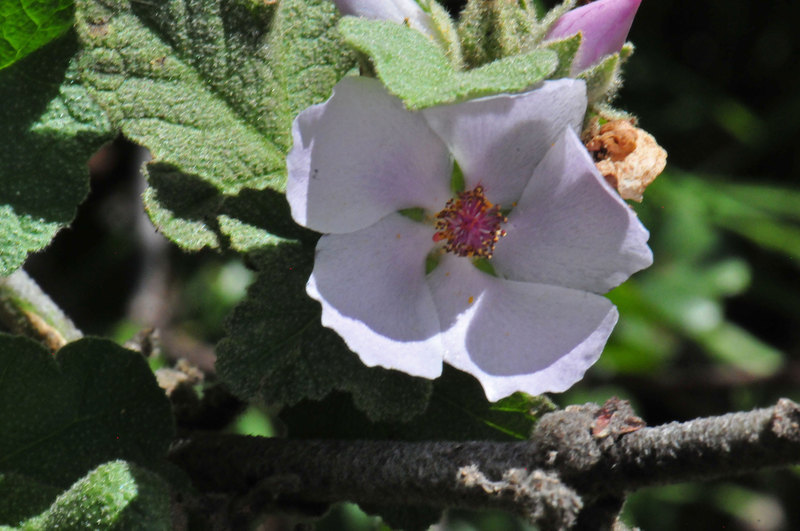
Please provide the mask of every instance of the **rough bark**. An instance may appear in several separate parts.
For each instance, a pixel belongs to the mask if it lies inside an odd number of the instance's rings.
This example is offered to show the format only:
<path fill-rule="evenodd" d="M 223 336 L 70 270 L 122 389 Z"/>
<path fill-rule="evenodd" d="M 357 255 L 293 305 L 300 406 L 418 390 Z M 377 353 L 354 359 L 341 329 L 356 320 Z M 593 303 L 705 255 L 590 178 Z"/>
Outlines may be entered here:
<path fill-rule="evenodd" d="M 481 441 L 455 442 L 346 441 L 272 439 L 216 434 L 197 434 L 176 444 L 170 459 L 188 472 L 198 489 L 210 493 L 228 493 L 251 496 L 255 490 L 272 502 L 285 505 L 316 504 L 347 500 L 365 504 L 504 509 L 524 516 L 544 529 L 595 526 L 611 527 L 627 492 L 647 486 L 729 476 L 766 468 L 800 463 L 800 406 L 784 398 L 769 408 L 647 428 L 625 402 L 613 399 L 601 407 L 593 404 L 569 408 L 543 416 L 530 441 L 502 443 Z"/>

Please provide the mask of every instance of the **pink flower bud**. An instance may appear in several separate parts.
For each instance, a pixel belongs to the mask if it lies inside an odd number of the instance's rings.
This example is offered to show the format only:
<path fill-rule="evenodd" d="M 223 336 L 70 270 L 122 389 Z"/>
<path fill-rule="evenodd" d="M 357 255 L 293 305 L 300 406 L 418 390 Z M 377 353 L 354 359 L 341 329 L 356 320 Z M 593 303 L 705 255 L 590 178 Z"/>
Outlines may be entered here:
<path fill-rule="evenodd" d="M 564 39 L 581 31 L 582 39 L 580 48 L 572 67 L 572 74 L 577 73 L 598 63 L 602 57 L 618 52 L 622 47 L 626 39 L 641 0 L 598 0 L 584 6 L 571 10 L 558 19 L 549 30 L 546 40 Z"/>

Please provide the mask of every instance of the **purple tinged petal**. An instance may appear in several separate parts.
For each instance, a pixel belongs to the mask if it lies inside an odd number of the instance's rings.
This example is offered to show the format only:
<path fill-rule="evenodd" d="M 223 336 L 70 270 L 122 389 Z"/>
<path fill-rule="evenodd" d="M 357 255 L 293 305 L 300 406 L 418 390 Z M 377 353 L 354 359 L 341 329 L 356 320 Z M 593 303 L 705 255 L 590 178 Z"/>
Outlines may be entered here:
<path fill-rule="evenodd" d="M 582 80 L 562 79 L 544 82 L 540 88 L 522 94 L 493 96 L 454 104 L 424 109 L 423 114 L 433 130 L 443 139 L 458 162 L 465 176 L 467 190 L 482 183 L 491 202 L 507 207 L 519 198 L 533 170 L 565 128 L 578 129 L 582 123 L 587 104 L 585 84 Z"/>
<path fill-rule="evenodd" d="M 342 15 L 358 16 L 374 20 L 386 20 L 408 25 L 413 28 L 429 35 L 433 35 L 433 24 L 428 14 L 424 12 L 414 0 L 333 0 Z"/>
<path fill-rule="evenodd" d="M 335 330 L 366 365 L 400 370 L 415 376 L 434 378 L 441 373 L 443 352 L 438 318 L 425 277 L 425 259 L 432 246 L 433 228 L 393 213 L 372 226 L 352 233 L 322 236 L 317 245 L 314 269 L 307 287 L 308 294 L 322 304 L 322 324 Z"/>
<path fill-rule="evenodd" d="M 307 286 L 308 294 L 322 304 L 322 324 L 335 330 L 367 366 L 379 365 L 429 379 L 440 375 L 442 360 L 478 378 L 492 402 L 519 390 L 534 394 L 563 391 L 579 379 L 598 358 L 619 314 L 608 300 L 591 292 L 604 292 L 652 262 L 647 233 L 634 214 L 602 178 L 576 134 L 586 107 L 585 83 L 571 79 L 544 82 L 539 89 L 523 94 L 494 96 L 411 114 L 375 80 L 347 79 L 338 84 L 330 101 L 303 111 L 293 126 L 294 145 L 288 157 L 289 181 L 286 189 L 294 218 L 302 224 L 329 234 L 319 240 L 314 270 Z M 396 214 L 395 210 L 420 205 L 435 214 L 449 199 L 450 149 L 464 172 L 468 190 L 482 183 L 490 200 L 513 208 L 492 260 L 498 277 L 479 272 L 467 258 L 443 253 L 438 267 L 425 276 L 425 259 L 433 248 L 434 227 Z"/>
<path fill-rule="evenodd" d="M 466 259 L 447 256 L 427 279 L 443 325 L 449 328 L 443 335 L 446 363 L 473 375 L 480 381 L 489 400 L 496 401 L 517 391 L 533 394 L 563 391 L 582 378 L 586 370 L 598 359 L 618 317 L 617 309 L 604 297 L 578 290 L 538 284 L 508 281 L 487 275 L 477 270 Z"/>
<path fill-rule="evenodd" d="M 649 234 L 633 211 L 606 182 L 599 173 L 583 145 L 573 131 L 566 130 L 537 167 L 517 206 L 510 213 L 505 228 L 508 234 L 497 243 L 492 261 L 497 275 L 514 280 L 548 284 L 603 293 L 625 281 L 633 273 L 652 264 L 653 256 L 647 244 Z"/>
<path fill-rule="evenodd" d="M 421 114 L 408 112 L 397 98 L 388 94 L 379 81 L 367 78 L 347 77 L 337 84 L 330 99 L 324 103 L 307 108 L 295 119 L 292 130 L 294 144 L 287 158 L 288 175 L 287 194 L 293 217 L 299 224 L 323 233 L 344 233 L 368 227 L 388 214 L 405 208 L 422 207 L 437 212 L 450 196 L 449 184 L 452 164 L 447 148 L 430 129 Z"/>
<path fill-rule="evenodd" d="M 553 40 L 565 38 L 581 32 L 582 36 L 581 46 L 575 61 L 572 66 L 573 75 L 598 63 L 602 57 L 618 52 L 625 42 L 641 0 L 598 0 L 584 6 L 571 10 L 558 19 L 549 30 L 546 39 Z"/>

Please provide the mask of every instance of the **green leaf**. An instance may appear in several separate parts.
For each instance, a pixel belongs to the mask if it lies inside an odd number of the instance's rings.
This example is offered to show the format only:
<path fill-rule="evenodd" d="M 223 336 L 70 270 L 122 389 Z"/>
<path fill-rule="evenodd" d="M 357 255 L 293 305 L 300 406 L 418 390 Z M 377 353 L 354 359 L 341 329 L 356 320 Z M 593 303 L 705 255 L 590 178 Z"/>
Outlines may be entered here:
<path fill-rule="evenodd" d="M 504 92 L 518 92 L 544 79 L 557 68 L 557 56 L 552 50 L 537 50 L 524 54 L 505 58 L 465 72 L 455 71 L 443 51 L 425 35 L 402 25 L 386 21 L 375 21 L 352 17 L 344 17 L 339 24 L 339 29 L 346 41 L 359 51 L 370 57 L 374 63 L 376 72 L 389 91 L 399 97 L 411 110 Z"/>
<path fill-rule="evenodd" d="M 7 67 L 29 54 L 61 36 L 73 25 L 73 0 L 4 0 L 0 5 L 0 69 Z"/>
<path fill-rule="evenodd" d="M 259 274 L 248 290 L 247 298 L 233 311 L 227 322 L 227 337 L 217 345 L 217 368 L 220 378 L 242 399 L 259 399 L 267 403 L 294 404 L 305 398 L 320 400 L 334 390 L 349 392 L 356 405 L 371 419 L 407 420 L 425 410 L 431 387 L 429 381 L 385 369 L 365 367 L 334 331 L 321 327 L 319 303 L 306 296 L 305 287 L 313 265 L 313 248 L 296 244 L 282 244 L 252 256 Z"/>
<path fill-rule="evenodd" d="M 53 500 L 60 494 L 61 489 L 35 481 L 21 475 L 10 473 L 0 474 L 0 526 L 7 525 L 15 526 L 27 518 L 39 514 L 48 508 Z"/>
<path fill-rule="evenodd" d="M 139 530 L 172 530 L 170 514 L 170 500 L 168 487 L 159 476 L 149 471 L 123 461 L 113 461 L 101 465 L 78 481 L 56 499 L 47 511 L 21 524 L 20 530 L 65 529 Z"/>
<path fill-rule="evenodd" d="M 279 3 L 237 2 L 202 0 L 190 5 L 178 0 L 156 2 L 79 0 L 75 17 L 85 50 L 81 60 L 83 80 L 114 123 L 126 136 L 148 148 L 155 158 L 147 167 L 149 187 L 144 198 L 149 214 L 159 230 L 187 250 L 230 245 L 242 251 L 276 243 L 268 234 L 270 227 L 252 223 L 242 217 L 258 218 L 262 214 L 230 207 L 236 197 L 246 191 L 264 193 L 258 201 L 267 211 L 285 213 L 285 153 L 289 146 L 291 121 L 300 110 L 329 96 L 331 88 L 353 65 L 352 55 L 344 51 L 335 31 L 336 10 L 333 4 L 324 0 L 285 0 Z"/>
<path fill-rule="evenodd" d="M 356 410 L 347 396 L 341 393 L 334 393 L 320 403 L 304 402 L 282 411 L 280 416 L 287 426 L 290 437 L 301 438 L 335 437 L 345 439 L 390 439 L 415 441 L 431 440 L 520 440 L 528 438 L 539 417 L 555 407 L 546 397 L 536 397 L 519 393 L 493 404 L 486 400 L 482 387 L 472 376 L 445 365 L 442 376 L 433 381 L 433 393 L 427 408 L 424 413 L 403 424 L 379 422 L 371 422 L 360 412 Z"/>
<path fill-rule="evenodd" d="M 0 335 L 0 471 L 21 474 L 39 482 L 65 488 L 98 464 L 114 459 L 123 458 L 145 466 L 156 463 L 164 457 L 173 432 L 170 404 L 141 355 L 123 348 L 108 340 L 86 338 L 67 344 L 54 356 L 38 343 L 19 337 Z"/>
<path fill-rule="evenodd" d="M 111 136 L 108 123 L 101 111 L 78 82 L 76 68 L 71 59 L 77 48 L 73 33 L 62 38 L 0 73 L 0 135 L 5 145 L 0 151 L 0 276 L 8 275 L 18 268 L 30 253 L 45 248 L 56 232 L 73 220 L 77 206 L 88 193 L 87 159 Z"/>

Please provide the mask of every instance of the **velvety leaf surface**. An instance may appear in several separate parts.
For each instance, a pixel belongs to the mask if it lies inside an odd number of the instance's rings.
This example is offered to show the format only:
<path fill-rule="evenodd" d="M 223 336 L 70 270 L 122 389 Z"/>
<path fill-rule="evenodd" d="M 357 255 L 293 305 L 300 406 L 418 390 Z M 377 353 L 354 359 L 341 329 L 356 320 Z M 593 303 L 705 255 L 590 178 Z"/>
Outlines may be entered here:
<path fill-rule="evenodd" d="M 496 403 L 487 402 L 480 384 L 471 376 L 446 365 L 442 376 L 433 381 L 433 391 L 426 411 L 405 424 L 371 423 L 354 407 L 352 402 L 346 395 L 339 393 L 332 394 L 321 402 L 306 401 L 282 411 L 281 416 L 288 428 L 290 437 L 305 438 L 333 437 L 351 439 L 442 440 L 515 440 L 527 438 L 539 417 L 555 407 L 545 396 L 535 397 L 518 393 Z"/>
<path fill-rule="evenodd" d="M 73 0 L 3 0 L 0 4 L 0 70 L 10 65 L 62 35 L 73 25 Z"/>
<path fill-rule="evenodd" d="M 87 159 L 112 136 L 105 116 L 78 82 L 76 68 L 71 59 L 77 48 L 73 33 L 69 34 L 0 72 L 0 135 L 5 145 L 0 151 L 0 275 L 8 275 L 21 265 L 29 253 L 44 248 L 59 229 L 71 222 L 77 206 L 88 193 Z"/>
<path fill-rule="evenodd" d="M 357 407 L 373 420 L 407 420 L 425 410 L 431 389 L 429 381 L 385 369 L 365 367 L 335 332 L 320 326 L 320 305 L 305 294 L 305 285 L 313 266 L 313 247 L 296 244 L 283 244 L 258 254 L 255 259 L 259 274 L 248 290 L 247 298 L 233 311 L 227 322 L 227 337 L 217 345 L 217 369 L 220 376 L 237 395 L 245 399 L 260 399 L 267 403 L 294 404 L 305 398 L 318 400 L 337 389 L 350 394 Z"/>
<path fill-rule="evenodd" d="M 59 496 L 45 512 L 22 523 L 21 530 L 53 529 L 82 529 L 164 531 L 171 529 L 169 491 L 166 484 L 157 474 L 120 460 L 102 464 L 72 485 L 68 490 Z"/>
<path fill-rule="evenodd" d="M 505 58 L 468 71 L 456 71 L 441 48 L 421 33 L 399 24 L 385 21 L 376 21 L 346 16 L 339 22 L 339 29 L 346 41 L 373 60 L 376 72 L 389 91 L 399 97 L 409 109 L 417 109 L 496 93 L 520 91 L 546 78 L 556 69 L 558 62 L 556 53 L 550 50 L 538 50 Z"/>
<path fill-rule="evenodd" d="M 13 472 L 49 485 L 65 488 L 98 464 L 120 457 L 147 466 L 163 458 L 174 432 L 170 405 L 143 357 L 108 340 L 89 338 L 70 343 L 53 355 L 37 343 L 16 336 L 0 335 L 0 472 Z"/>
<path fill-rule="evenodd" d="M 284 198 L 266 191 L 283 192 L 285 184 L 285 153 L 290 143 L 289 130 L 296 112 L 329 96 L 331 87 L 352 65 L 352 58 L 342 47 L 335 33 L 336 7 L 325 0 L 286 0 L 279 3 L 205 0 L 149 2 L 80 0 L 77 4 L 77 25 L 85 50 L 81 62 L 83 81 L 122 133 L 151 150 L 154 159 L 147 167 L 149 186 L 144 202 L 159 230 L 187 250 L 232 245 L 240 251 L 274 243 L 268 236 L 269 228 L 241 219 L 251 213 L 231 208 L 229 200 L 246 190 L 265 192 L 260 202 L 268 212 L 284 209 Z"/>

